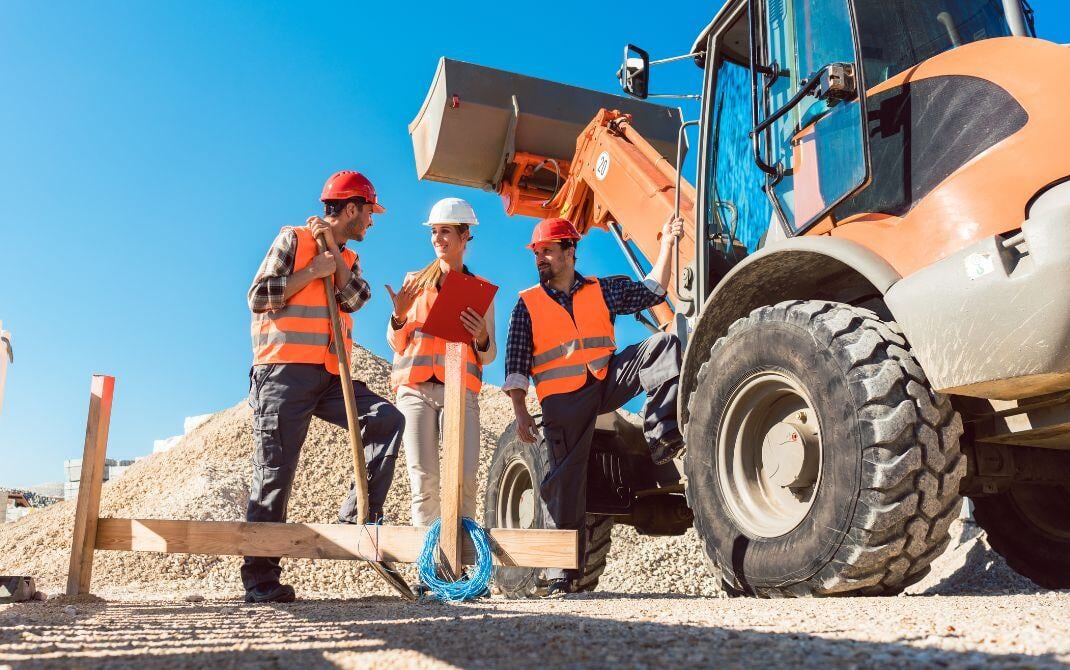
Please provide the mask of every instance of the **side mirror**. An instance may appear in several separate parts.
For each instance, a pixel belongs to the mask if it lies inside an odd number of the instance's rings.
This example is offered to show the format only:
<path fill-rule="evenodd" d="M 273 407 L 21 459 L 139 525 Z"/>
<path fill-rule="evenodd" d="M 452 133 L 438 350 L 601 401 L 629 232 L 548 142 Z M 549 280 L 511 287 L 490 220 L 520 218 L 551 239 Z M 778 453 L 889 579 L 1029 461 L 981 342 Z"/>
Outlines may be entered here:
<path fill-rule="evenodd" d="M 628 95 L 640 99 L 646 99 L 648 95 L 649 69 L 650 63 L 648 52 L 634 45 L 628 44 L 624 50 L 623 63 L 618 71 L 617 76 L 623 91 Z"/>

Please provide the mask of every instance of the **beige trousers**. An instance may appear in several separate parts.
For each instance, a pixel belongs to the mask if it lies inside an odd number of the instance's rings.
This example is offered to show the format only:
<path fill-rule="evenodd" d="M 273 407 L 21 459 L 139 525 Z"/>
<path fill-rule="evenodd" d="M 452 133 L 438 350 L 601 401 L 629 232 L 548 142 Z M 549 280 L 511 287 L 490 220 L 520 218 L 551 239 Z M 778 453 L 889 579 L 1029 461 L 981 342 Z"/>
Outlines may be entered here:
<path fill-rule="evenodd" d="M 403 441 L 412 494 L 411 512 L 413 526 L 428 526 L 441 515 L 440 500 L 440 441 L 444 395 L 444 384 L 427 382 L 398 388 L 396 406 L 405 417 Z M 476 511 L 477 478 L 479 463 L 480 439 L 480 411 L 477 394 L 466 391 L 466 405 L 462 515 L 474 518 Z"/>

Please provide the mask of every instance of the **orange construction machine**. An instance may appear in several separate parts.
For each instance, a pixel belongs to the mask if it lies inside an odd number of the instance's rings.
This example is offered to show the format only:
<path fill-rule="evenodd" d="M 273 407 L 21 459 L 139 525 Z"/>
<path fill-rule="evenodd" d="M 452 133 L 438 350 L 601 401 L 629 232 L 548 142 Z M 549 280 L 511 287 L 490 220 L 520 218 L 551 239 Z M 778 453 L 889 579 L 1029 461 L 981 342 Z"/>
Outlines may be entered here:
<path fill-rule="evenodd" d="M 1070 273 L 1070 138 L 1062 118 L 1070 102 L 1070 89 L 1059 84 L 1070 65 L 1070 49 L 1037 39 L 1025 0 L 729 0 L 684 55 L 704 70 L 700 116 L 685 124 L 679 111 L 645 102 L 652 63 L 644 50 L 628 45 L 618 78 L 632 100 L 443 59 L 419 117 L 411 125 L 419 177 L 497 191 L 509 214 L 570 217 L 583 233 L 599 227 L 614 235 L 638 272 L 641 256 L 654 257 L 661 224 L 674 213 L 685 218 L 688 233 L 678 245 L 669 310 L 655 313 L 651 326 L 674 329 L 686 342 L 680 412 L 687 448 L 679 469 L 652 465 L 637 430 L 617 415 L 601 419 L 590 470 L 585 588 L 593 588 L 603 569 L 613 523 L 627 523 L 648 534 L 680 534 L 693 525 L 730 591 L 765 596 L 892 594 L 921 579 L 949 541 L 949 528 L 967 496 L 993 547 L 1018 571 L 1048 588 L 1070 588 Z M 546 467 L 544 448 L 524 446 L 508 431 L 498 445 L 486 497 L 487 525 L 536 527 L 546 523 L 536 487 Z M 500 571 L 498 588 L 515 596 L 538 591 L 538 572 Z M 690 124 L 700 128 L 694 187 L 679 176 Z"/>

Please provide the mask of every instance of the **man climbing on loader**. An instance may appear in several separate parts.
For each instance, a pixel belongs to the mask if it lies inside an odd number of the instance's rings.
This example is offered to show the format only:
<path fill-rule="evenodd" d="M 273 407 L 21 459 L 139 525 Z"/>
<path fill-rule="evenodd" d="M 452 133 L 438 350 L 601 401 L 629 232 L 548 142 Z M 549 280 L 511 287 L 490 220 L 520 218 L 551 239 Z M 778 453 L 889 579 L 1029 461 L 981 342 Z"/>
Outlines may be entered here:
<path fill-rule="evenodd" d="M 310 217 L 307 226 L 282 228 L 257 273 L 247 298 L 252 315 L 254 361 L 250 373 L 250 403 L 254 412 L 254 469 L 246 520 L 277 523 L 286 520 L 287 504 L 301 450 L 313 415 L 346 429 L 346 407 L 326 296 L 320 279 L 333 275 L 337 302 L 341 312 L 345 350 L 351 350 L 352 314 L 371 298 L 370 288 L 361 274 L 358 255 L 344 246 L 348 240 L 362 241 L 372 224 L 372 214 L 385 212 L 370 181 L 357 171 L 341 171 L 329 177 L 320 196 L 325 208 L 324 218 Z M 391 403 L 371 391 L 362 381 L 352 382 L 363 438 L 369 483 L 369 515 L 372 522 L 379 521 L 392 478 L 405 418 Z M 246 557 L 241 571 L 247 602 L 292 601 L 295 596 L 292 586 L 279 584 L 281 570 L 278 558 Z M 341 522 L 357 523 L 356 488 L 352 486 L 338 516 Z M 322 236 L 328 249 L 320 254 L 316 238 Z"/>
<path fill-rule="evenodd" d="M 584 529 L 588 461 L 597 415 L 617 410 L 644 390 L 648 396 L 643 408 L 644 432 L 655 464 L 669 463 L 684 447 L 677 421 L 677 388 L 681 356 L 680 341 L 673 335 L 660 332 L 617 352 L 613 323 L 615 315 L 634 314 L 664 302 L 670 277 L 670 258 L 674 241 L 682 233 L 682 220 L 674 219 L 662 227 L 660 252 L 650 273 L 641 282 L 622 277 L 585 277 L 576 271 L 576 244 L 581 235 L 566 218 L 540 220 L 527 247 L 533 252 L 540 283 L 522 292 L 510 318 L 504 390 L 512 400 L 520 440 L 533 444 L 537 438 L 536 423 L 524 404 L 530 376 L 542 408 L 542 427 L 551 466 L 539 490 L 555 526 L 562 529 Z M 584 571 L 547 571 L 547 596 L 569 594 Z"/>

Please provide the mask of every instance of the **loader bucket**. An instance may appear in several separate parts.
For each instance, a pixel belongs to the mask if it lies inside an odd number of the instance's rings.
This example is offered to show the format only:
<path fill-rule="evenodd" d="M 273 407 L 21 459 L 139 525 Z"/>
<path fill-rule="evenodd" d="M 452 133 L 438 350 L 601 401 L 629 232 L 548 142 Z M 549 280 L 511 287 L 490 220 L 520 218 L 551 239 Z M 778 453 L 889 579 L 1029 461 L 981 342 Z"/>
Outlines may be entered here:
<path fill-rule="evenodd" d="M 681 110 L 441 57 L 425 101 L 409 128 L 413 143 L 418 178 L 496 191 L 514 154 L 522 152 L 557 160 L 572 160 L 577 139 L 601 108 L 632 114 L 632 124 L 671 164 L 675 165 L 677 137 L 681 122 Z"/>

